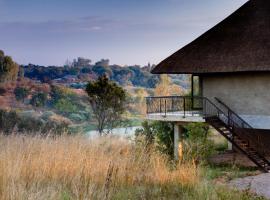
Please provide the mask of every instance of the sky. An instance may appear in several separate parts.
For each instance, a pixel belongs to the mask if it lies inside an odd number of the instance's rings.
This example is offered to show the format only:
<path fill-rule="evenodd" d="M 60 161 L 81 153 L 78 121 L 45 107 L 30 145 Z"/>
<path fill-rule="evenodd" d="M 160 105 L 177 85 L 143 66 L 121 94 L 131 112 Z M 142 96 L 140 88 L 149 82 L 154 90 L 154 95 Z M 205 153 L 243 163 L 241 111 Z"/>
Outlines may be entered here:
<path fill-rule="evenodd" d="M 222 20 L 246 2 L 248 0 L 0 0 L 0 49 L 4 50 L 7 55 L 11 55 L 16 62 L 20 64 L 56 65 L 60 66 L 64 64 L 67 59 L 71 60 L 79 56 L 92 59 L 93 63 L 103 58 L 111 60 L 110 64 L 129 65 L 145 65 L 149 62 L 152 64 L 157 64 L 170 55 L 199 36 L 213 26 Z"/>

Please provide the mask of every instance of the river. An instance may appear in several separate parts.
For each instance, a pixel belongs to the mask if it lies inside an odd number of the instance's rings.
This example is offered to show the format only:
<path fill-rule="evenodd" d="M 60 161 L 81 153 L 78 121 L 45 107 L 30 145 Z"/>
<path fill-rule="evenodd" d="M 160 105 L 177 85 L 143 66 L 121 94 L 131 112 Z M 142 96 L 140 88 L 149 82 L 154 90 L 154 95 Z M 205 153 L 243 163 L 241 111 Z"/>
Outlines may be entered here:
<path fill-rule="evenodd" d="M 140 126 L 136 126 L 134 127 L 117 128 L 116 128 L 112 130 L 112 135 L 118 136 L 126 138 L 130 138 L 132 139 L 134 138 L 136 129 L 142 128 Z M 95 137 L 99 136 L 99 135 L 98 131 L 95 130 L 91 131 L 87 132 L 87 133 L 90 137 L 91 138 L 95 138 Z M 104 131 L 106 134 L 107 130 L 107 129 L 105 129 Z"/>

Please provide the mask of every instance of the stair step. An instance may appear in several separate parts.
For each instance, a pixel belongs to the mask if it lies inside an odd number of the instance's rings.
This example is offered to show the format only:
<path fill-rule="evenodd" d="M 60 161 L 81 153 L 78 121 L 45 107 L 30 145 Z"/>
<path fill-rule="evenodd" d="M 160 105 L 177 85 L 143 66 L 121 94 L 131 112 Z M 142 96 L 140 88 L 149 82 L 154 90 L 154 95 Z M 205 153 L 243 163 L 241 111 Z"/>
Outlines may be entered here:
<path fill-rule="evenodd" d="M 266 172 L 270 172 L 270 165 L 266 159 L 257 152 L 254 148 L 250 147 L 249 142 L 239 137 L 237 130 L 232 127 L 230 127 L 220 119 L 217 117 L 208 117 L 210 118 L 205 118 L 208 123 L 213 126 L 216 130 L 230 141 L 233 143 L 235 143 L 250 159 L 252 161 L 261 169 Z"/>

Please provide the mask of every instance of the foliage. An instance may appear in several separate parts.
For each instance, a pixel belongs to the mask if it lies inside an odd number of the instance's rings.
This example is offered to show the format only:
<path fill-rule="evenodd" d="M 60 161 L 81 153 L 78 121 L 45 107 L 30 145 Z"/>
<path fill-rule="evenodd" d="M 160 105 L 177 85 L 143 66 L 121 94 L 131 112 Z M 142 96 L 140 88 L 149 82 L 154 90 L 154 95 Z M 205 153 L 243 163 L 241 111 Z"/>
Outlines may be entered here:
<path fill-rule="evenodd" d="M 173 124 L 168 122 L 164 122 L 158 121 L 151 123 L 150 123 L 146 121 L 142 123 L 142 128 L 136 130 L 136 138 L 139 139 L 139 137 L 143 136 L 146 144 L 155 144 L 157 149 L 162 153 L 168 155 L 172 160 L 173 156 L 173 149 L 174 133 Z"/>
<path fill-rule="evenodd" d="M 115 83 L 110 81 L 106 76 L 100 76 L 97 81 L 93 82 L 89 82 L 86 88 L 86 91 L 89 97 L 90 104 L 92 108 L 93 112 L 93 117 L 97 120 L 99 133 L 101 134 L 106 126 L 110 130 L 118 125 L 122 120 L 122 114 L 126 111 L 126 106 L 127 95 L 124 89 L 120 87 Z"/>
<path fill-rule="evenodd" d="M 18 75 L 19 67 L 12 59 L 10 56 L 5 56 L 4 52 L 0 50 L 0 82 L 14 81 L 16 80 Z"/>
<path fill-rule="evenodd" d="M 24 102 L 27 97 L 28 96 L 30 92 L 28 91 L 30 90 L 24 87 L 17 87 L 14 89 L 14 93 L 17 101 L 21 101 Z"/>
<path fill-rule="evenodd" d="M 183 154 L 184 152 L 183 159 L 184 161 L 191 160 L 198 162 L 205 162 L 214 151 L 214 145 L 213 141 L 209 140 L 208 136 L 209 132 L 209 125 L 202 123 L 189 123 L 186 127 L 185 125 L 186 133 L 186 138 L 183 143 L 184 147 Z"/>
<path fill-rule="evenodd" d="M 139 142 L 141 138 L 139 138 L 143 136 L 143 138 L 144 141 L 143 141 L 146 145 L 146 147 L 148 147 L 154 144 L 155 137 L 154 133 L 153 128 L 147 121 L 143 121 L 145 122 L 142 122 L 141 127 L 142 125 L 142 128 L 136 129 L 135 134 L 137 143 L 138 142 Z"/>
<path fill-rule="evenodd" d="M 77 108 L 72 102 L 67 99 L 63 98 L 59 99 L 58 99 L 55 104 L 55 106 L 54 104 L 55 108 L 61 112 L 68 113 L 72 113 L 76 111 L 77 109 Z"/>
<path fill-rule="evenodd" d="M 167 75 L 163 74 L 165 75 L 161 75 L 160 80 L 160 81 L 156 86 L 155 91 L 154 89 L 155 96 L 164 96 L 183 95 L 184 91 L 179 85 L 177 85 L 173 84 L 171 78 Z"/>
<path fill-rule="evenodd" d="M 89 105 L 89 100 L 87 95 L 83 90 L 79 92 L 69 88 L 61 86 L 56 85 L 52 85 L 51 93 L 51 97 L 50 101 L 48 105 L 52 108 L 59 114 L 64 116 L 76 123 L 79 122 L 84 122 L 88 120 L 89 120 L 90 116 L 91 109 Z"/>
<path fill-rule="evenodd" d="M 24 70 L 24 76 L 32 79 L 36 79 L 45 82 L 49 82 L 55 79 L 62 79 L 66 76 L 70 75 L 74 75 L 77 79 L 81 81 L 85 81 L 85 75 L 91 75 L 88 77 L 92 80 L 96 80 L 96 78 L 103 75 L 107 75 L 111 80 L 116 82 L 122 85 L 132 85 L 138 87 L 154 88 L 159 81 L 159 76 L 151 74 L 149 68 L 143 68 L 139 66 L 127 66 L 109 65 L 109 60 L 102 60 L 91 66 L 88 59 L 77 60 L 73 64 L 69 64 L 64 67 L 51 66 L 47 67 L 30 64 L 26 66 L 21 66 Z"/>
<path fill-rule="evenodd" d="M 16 112 L 14 111 L 10 111 L 0 110 L 0 131 L 6 133 L 10 133 L 15 130 L 14 129 L 18 121 L 18 117 L 19 118 Z"/>
<path fill-rule="evenodd" d="M 30 102 L 30 104 L 36 107 L 43 107 L 46 103 L 48 99 L 48 95 L 47 93 L 39 92 L 35 94 L 34 94 L 31 99 Z"/>
<path fill-rule="evenodd" d="M 159 151 L 168 155 L 172 158 L 173 158 L 174 148 L 173 149 L 174 143 L 173 145 L 174 139 L 174 128 L 173 123 L 158 121 L 157 121 L 153 123 L 153 128 L 155 132 L 158 146 L 157 147 Z"/>
<path fill-rule="evenodd" d="M 59 120 L 55 117 L 51 117 L 50 119 L 44 120 L 43 121 L 42 117 L 38 117 L 30 115 L 23 115 L 15 111 L 10 111 L 0 110 L 0 132 L 2 132 L 6 134 L 10 134 L 14 132 L 21 133 L 35 133 L 46 134 L 51 132 L 53 133 L 62 134 L 66 132 L 68 132 L 68 128 L 69 122 L 64 120 Z"/>

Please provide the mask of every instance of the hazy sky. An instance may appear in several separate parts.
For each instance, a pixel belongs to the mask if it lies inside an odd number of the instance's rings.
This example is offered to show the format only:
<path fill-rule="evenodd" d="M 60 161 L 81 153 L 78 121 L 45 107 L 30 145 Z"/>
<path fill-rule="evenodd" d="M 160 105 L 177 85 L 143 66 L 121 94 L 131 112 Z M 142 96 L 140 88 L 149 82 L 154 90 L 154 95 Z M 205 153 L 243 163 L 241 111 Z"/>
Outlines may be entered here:
<path fill-rule="evenodd" d="M 0 0 L 0 48 L 13 57 L 18 63 L 23 64 L 33 63 L 43 65 L 63 65 L 66 59 L 71 59 L 80 56 L 91 58 L 94 62 L 102 58 L 109 58 L 113 64 L 131 65 L 136 64 L 144 65 L 149 62 L 154 63 L 159 62 L 186 44 L 190 42 L 227 16 L 248 0 Z"/>

